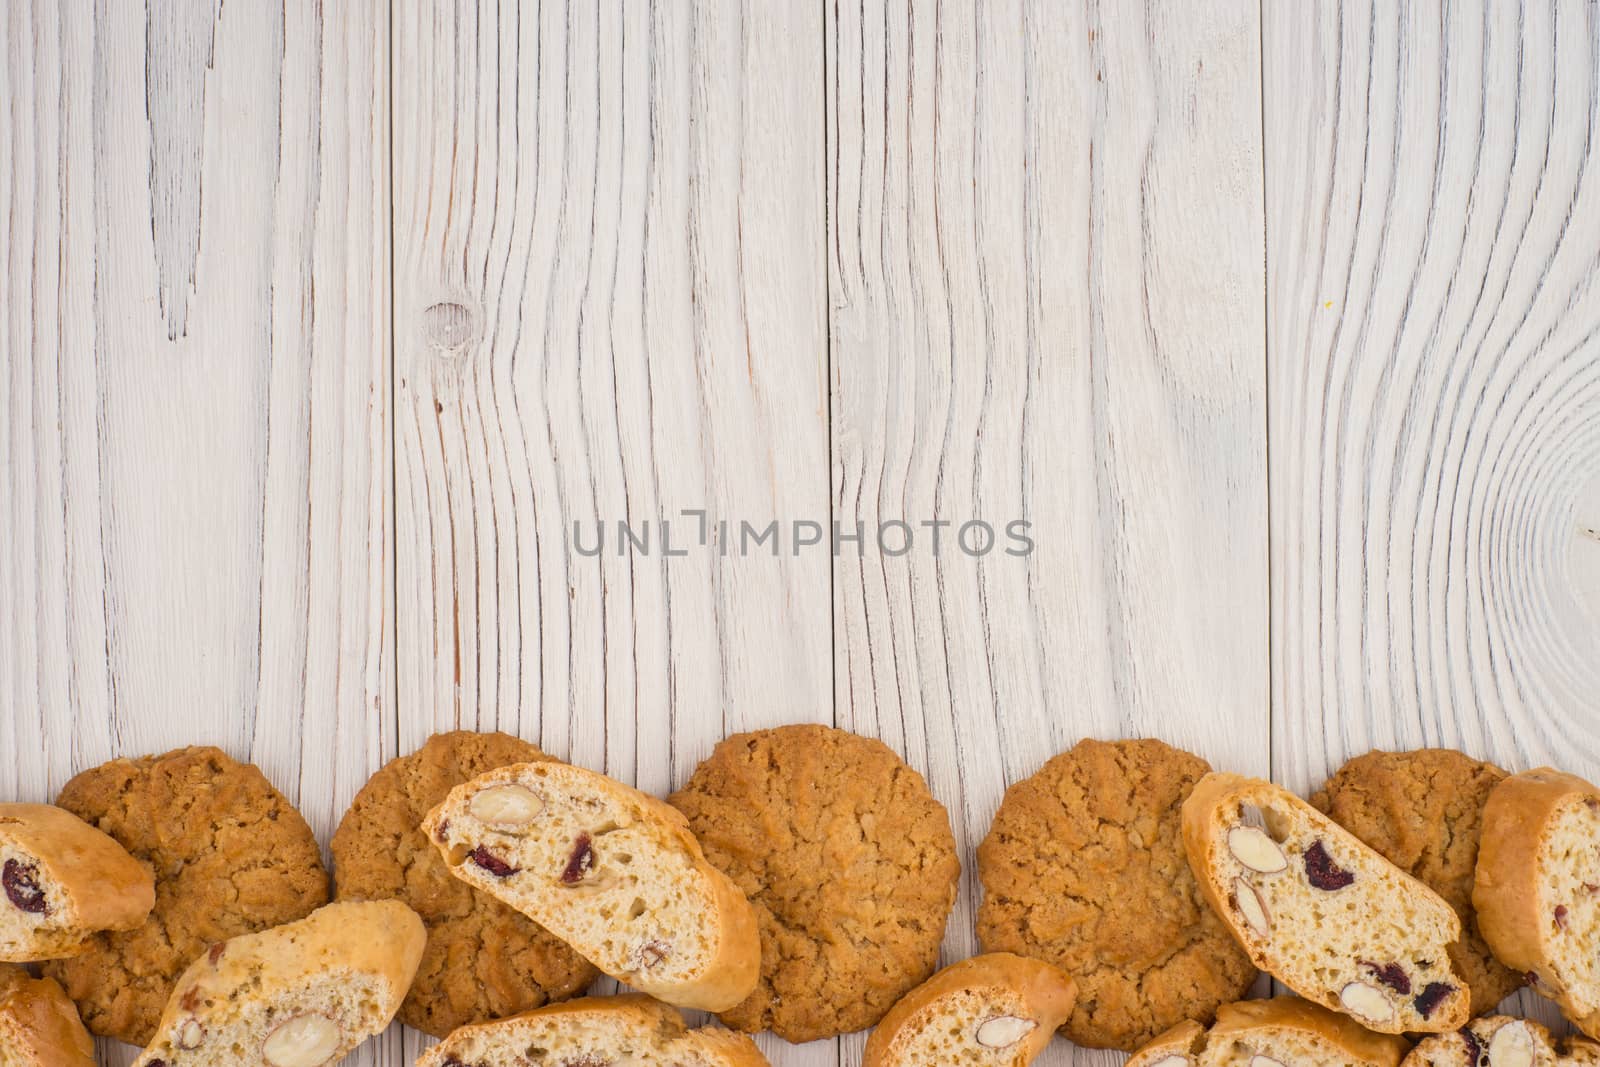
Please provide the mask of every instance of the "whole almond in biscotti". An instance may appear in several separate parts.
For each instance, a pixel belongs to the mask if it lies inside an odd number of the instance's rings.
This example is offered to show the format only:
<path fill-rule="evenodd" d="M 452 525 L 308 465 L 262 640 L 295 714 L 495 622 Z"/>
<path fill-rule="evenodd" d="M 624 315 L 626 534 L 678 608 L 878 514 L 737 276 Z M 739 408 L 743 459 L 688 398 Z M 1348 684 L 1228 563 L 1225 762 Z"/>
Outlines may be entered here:
<path fill-rule="evenodd" d="M 56 802 L 108 835 L 155 875 L 155 904 L 146 920 L 129 930 L 96 933 L 79 955 L 43 965 L 76 1003 L 90 1032 L 135 1044 L 147 1044 L 180 972 L 212 944 L 304 917 L 328 900 L 328 880 L 318 843 L 306 821 L 254 765 L 237 762 L 216 748 L 194 747 L 142 759 L 119 759 L 80 773 L 64 786 Z"/>
<path fill-rule="evenodd" d="M 1183 832 L 1188 861 L 1204 893 L 1257 965 L 1309 1000 L 1352 1017 L 1378 1033 L 1441 1032 L 1459 1027 L 1468 1017 L 1469 991 L 1451 964 L 1448 947 L 1460 938 L 1460 920 L 1448 903 L 1303 800 L 1269 782 L 1216 772 L 1201 780 L 1182 807 Z"/>
<path fill-rule="evenodd" d="M 155 1038 L 133 1067 L 329 1067 L 390 1023 L 414 975 L 427 936 L 420 918 L 398 901 L 332 903 L 301 920 L 213 945 L 182 974 L 157 1026 Z"/>
<path fill-rule="evenodd" d="M 1594 1067 L 1600 1063 L 1600 1044 L 1580 1038 L 1555 1037 L 1539 1023 L 1500 1015 L 1492 1015 L 1474 1019 L 1458 1031 L 1430 1036 L 1419 1043 L 1406 1058 L 1403 1067 Z"/>
<path fill-rule="evenodd" d="M 427 813 L 460 784 L 497 767 L 550 759 L 534 745 L 506 734 L 456 731 L 433 736 L 415 752 L 392 761 L 373 776 L 357 795 L 332 840 L 336 895 L 341 900 L 399 899 L 415 910 L 428 928 L 428 942 L 415 980 L 399 1013 L 400 1022 L 441 1038 L 461 1025 L 515 1014 L 581 993 L 598 975 L 595 968 L 551 933 L 503 902 L 455 877 L 420 827 Z M 528 791 L 510 785 L 475 795 L 472 808 L 493 825 L 509 825 L 532 814 Z"/>
<path fill-rule="evenodd" d="M 1296 997 L 1279 997 L 1267 1000 L 1245 1001 L 1220 1007 L 1210 1031 L 1194 1022 L 1183 1023 L 1148 1043 L 1128 1060 L 1126 1067 L 1398 1067 L 1409 1046 L 1402 1037 L 1374 1034 L 1349 1017 Z"/>
<path fill-rule="evenodd" d="M 978 936 L 985 950 L 1014 952 L 1046 961 L 1066 971 L 1078 985 L 1079 999 L 1061 1031 L 1077 1045 L 1131 1050 L 1185 1019 L 1209 1021 L 1219 1005 L 1244 997 L 1257 972 L 1224 923 L 1206 903 L 1184 857 L 1179 810 L 1184 799 L 1210 769 L 1205 760 L 1152 739 L 1111 741 L 1084 740 L 1009 788 L 977 855 L 984 896 L 977 918 Z M 1253 864 L 1269 870 L 1286 862 L 1271 839 L 1240 837 L 1233 843 Z"/>
<path fill-rule="evenodd" d="M 1502 963 L 1526 975 L 1534 989 L 1556 1001 L 1565 1016 L 1591 1037 L 1600 1037 L 1600 790 L 1576 776 L 1545 768 L 1510 776 L 1494 788 L 1486 806 L 1473 895 L 1481 933 Z"/>
<path fill-rule="evenodd" d="M 763 954 L 760 981 L 747 998 L 719 1016 L 729 1027 L 752 1032 L 767 1030 L 795 1043 L 861 1030 L 878 1022 L 900 997 L 932 975 L 961 870 L 949 818 L 920 775 L 882 741 L 822 725 L 798 724 L 731 736 L 717 745 L 670 802 L 685 814 L 710 859 L 748 894 L 757 911 Z"/>
<path fill-rule="evenodd" d="M 1370 752 L 1346 762 L 1311 799 L 1311 803 L 1400 868 L 1434 890 L 1455 910 L 1462 923 L 1463 935 L 1449 950 L 1454 969 L 1465 978 L 1471 992 L 1471 1012 L 1488 1012 L 1523 985 L 1523 976 L 1498 962 L 1479 932 L 1471 899 L 1485 804 L 1493 788 L 1506 777 L 1505 771 L 1452 750 L 1427 749 L 1403 752 Z"/>
<path fill-rule="evenodd" d="M 64 809 L 41 804 L 0 803 L 0 886 L 5 891 L 0 903 L 0 960 L 15 962 L 38 961 L 75 955 L 85 950 L 88 939 L 97 932 L 129 930 L 143 924 L 155 902 L 152 874 L 113 839 Z"/>
<path fill-rule="evenodd" d="M 95 1067 L 94 1044 L 81 1022 L 76 1009 L 57 983 L 49 979 L 33 979 L 22 967 L 0 964 L 0 1065 L 7 1067 Z"/>
<path fill-rule="evenodd" d="M 595 772 L 554 761 L 517 764 L 483 774 L 456 788 L 423 821 L 422 828 L 457 877 L 519 911 L 573 947 L 600 970 L 670 1004 L 715 1011 L 737 1004 L 754 988 L 760 968 L 760 945 L 753 908 L 738 887 L 708 862 L 681 815 L 670 806 Z"/>
<path fill-rule="evenodd" d="M 996 1067 L 1025 1067 L 1045 1048 L 1070 1013 L 1077 995 L 1073 979 L 1049 964 L 1007 953 L 989 953 L 948 966 L 900 999 L 873 1031 L 865 1046 L 861 1067 L 921 1067 L 928 1064 L 976 1063 Z"/>
<path fill-rule="evenodd" d="M 416 1067 L 528 1067 L 535 1062 L 555 1067 L 770 1067 L 748 1035 L 709 1027 L 689 1031 L 677 1010 L 641 995 L 586 998 L 541 1008 L 496 1021 L 462 1027 L 419 1058 Z M 529 1059 L 529 1049 L 539 1050 L 537 1057 Z"/>

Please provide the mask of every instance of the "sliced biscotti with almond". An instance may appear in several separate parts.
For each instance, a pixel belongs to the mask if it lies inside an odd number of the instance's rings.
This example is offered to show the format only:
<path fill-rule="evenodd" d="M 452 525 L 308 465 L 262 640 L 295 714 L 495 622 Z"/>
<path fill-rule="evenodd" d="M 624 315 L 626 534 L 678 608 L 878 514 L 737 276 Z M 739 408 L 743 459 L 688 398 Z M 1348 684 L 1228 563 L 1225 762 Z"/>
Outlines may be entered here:
<path fill-rule="evenodd" d="M 1077 995 L 1074 980 L 1053 965 L 1008 953 L 990 953 L 947 966 L 901 998 L 880 1022 L 866 1043 L 861 1067 L 920 1067 L 927 1064 L 982 1064 L 994 1067 L 1024 1067 L 1042 1051 L 1071 1012 Z"/>
<path fill-rule="evenodd" d="M 218 943 L 182 974 L 159 1022 L 155 1039 L 133 1067 L 317 1067 L 334 1063 L 391 1022 L 414 976 L 427 937 L 421 920 L 406 904 L 391 901 L 341 902 L 322 907 L 304 919 Z"/>
<path fill-rule="evenodd" d="M 1130 1058 L 1126 1067 L 1398 1067 L 1410 1046 L 1402 1037 L 1372 1033 L 1348 1017 L 1297 997 L 1280 997 L 1267 1000 L 1245 1001 L 1219 1007 L 1215 1025 L 1208 1031 L 1195 1022 L 1183 1023 L 1153 1040 Z"/>
<path fill-rule="evenodd" d="M 759 977 L 761 948 L 754 909 L 741 890 L 707 860 L 680 812 L 664 803 L 595 772 L 560 762 L 517 764 L 491 771 L 457 787 L 424 820 L 423 829 L 458 877 L 518 910 L 571 946 L 602 971 L 672 1005 L 714 1011 L 728 1010 L 751 993 Z"/>
<path fill-rule="evenodd" d="M 590 997 L 536 1009 L 504 1019 L 461 1027 L 419 1058 L 415 1067 L 529 1067 L 530 1062 L 562 1067 L 768 1067 L 768 1063 L 749 1036 L 718 1028 L 687 1029 L 678 1010 L 645 996 L 634 994 L 608 997 Z M 530 1060 L 529 1049 L 541 1050 L 537 1059 Z"/>
<path fill-rule="evenodd" d="M 108 930 L 123 931 L 141 926 L 153 907 L 155 898 L 153 874 L 109 836 L 62 808 L 38 804 L 0 803 L 0 879 L 6 898 L 0 905 L 0 961 L 24 962 L 64 958 L 80 953 L 95 933 Z"/>
<path fill-rule="evenodd" d="M 1555 1037 L 1543 1026 L 1535 1022 L 1501 1015 L 1491 1015 L 1474 1019 L 1458 1031 L 1431 1036 L 1420 1042 L 1404 1061 L 1404 1067 L 1589 1067 L 1600 1062 L 1600 1045 L 1580 1038 Z"/>
<path fill-rule="evenodd" d="M 94 1045 L 73 1004 L 55 980 L 31 978 L 21 967 L 0 964 L 0 1067 L 94 1067 Z"/>
<path fill-rule="evenodd" d="M 1463 981 L 1453 970 L 1447 948 L 1460 937 L 1460 920 L 1444 900 L 1304 801 L 1267 781 L 1214 772 L 1199 782 L 1183 806 L 1183 835 L 1189 862 L 1207 899 L 1226 921 L 1255 964 L 1309 1000 L 1352 1016 L 1369 1029 L 1383 1033 L 1440 1032 L 1460 1027 L 1468 1016 L 1469 994 Z"/>
<path fill-rule="evenodd" d="M 1502 963 L 1524 973 L 1537 991 L 1556 1001 L 1565 1016 L 1591 1037 L 1600 1037 L 1600 789 L 1580 778 L 1545 767 L 1511 776 L 1495 787 L 1486 804 L 1473 895 L 1481 934 Z"/>

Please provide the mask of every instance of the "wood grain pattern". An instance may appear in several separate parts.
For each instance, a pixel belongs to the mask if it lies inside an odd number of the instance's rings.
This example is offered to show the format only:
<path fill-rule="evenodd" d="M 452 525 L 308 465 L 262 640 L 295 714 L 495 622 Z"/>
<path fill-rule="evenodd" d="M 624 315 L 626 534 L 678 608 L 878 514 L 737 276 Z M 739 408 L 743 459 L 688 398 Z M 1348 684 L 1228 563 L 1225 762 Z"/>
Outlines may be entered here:
<path fill-rule="evenodd" d="M 1369 748 L 1456 747 L 1516 770 L 1550 761 L 1593 778 L 1600 772 L 1593 727 L 1600 706 L 1600 586 L 1593 531 L 1600 508 L 1600 171 L 1593 155 L 1600 112 L 1600 10 L 1593 4 L 1317 6 L 1269 2 L 1264 25 L 1268 225 L 1275 777 L 1294 788 L 1311 788 L 1344 760 Z M 1552 1008 L 1523 993 L 1521 1008 L 1555 1020 Z"/>
<path fill-rule="evenodd" d="M 665 794 L 727 733 L 783 722 L 821 720 L 883 738 L 923 771 L 952 814 L 967 867 L 945 957 L 975 949 L 973 854 L 1006 787 L 1082 736 L 1159 735 L 1223 765 L 1306 788 L 1368 746 L 1456 745 L 1516 769 L 1549 760 L 1600 777 L 1600 285 L 1600 9 L 1593 3 L 1462 4 L 889 0 L 823 4 L 445 1 L 260 5 L 181 0 L 157 5 L 11 3 L 0 17 L 0 747 L 0 796 L 46 798 L 74 771 L 113 756 L 208 741 L 258 761 L 325 835 L 371 770 L 443 727 L 506 728 L 564 756 Z M 794 1047 L 762 1038 L 778 1067 L 855 1062 L 862 1039 Z M 349 1062 L 406 1065 L 423 1042 L 396 1027 Z M 973 556 L 956 539 L 973 518 L 996 529 L 995 547 Z M 1006 555 L 1010 521 L 1027 521 L 1033 554 Z M 1056 1043 L 1043 1063 L 1115 1061 Z M 619 554 L 618 521 L 651 542 Z"/>
<path fill-rule="evenodd" d="M 388 422 L 387 25 L 380 10 L 353 6 L 199 4 L 138 5 L 8 4 L 0 15 L 0 160 L 0 304 L 7 310 L 0 410 L 0 687 L 0 746 L 23 757 L 0 764 L 0 796 L 46 799 L 75 771 L 113 757 L 210 742 L 258 762 L 324 834 L 377 763 L 393 707 L 389 613 Z M 106 1062 L 127 1062 L 131 1050 L 107 1047 Z"/>
<path fill-rule="evenodd" d="M 403 751 L 437 729 L 461 725 L 511 730 L 555 753 L 662 795 L 681 782 L 718 739 L 743 728 L 831 718 L 827 554 L 722 553 L 723 539 L 699 545 L 697 510 L 709 524 L 827 518 L 820 11 L 797 5 L 583 3 L 519 5 L 414 2 L 397 7 L 395 120 L 398 631 Z M 651 550 L 616 554 L 618 520 L 651 537 Z M 835 1062 L 832 1042 L 784 1056 L 788 1064 Z M 590 556 L 597 522 L 608 525 L 604 552 Z M 660 543 L 665 519 L 674 553 Z"/>
<path fill-rule="evenodd" d="M 1600 174 L 1592 152 L 1600 110 L 1600 15 L 1594 5 L 1496 5 L 1491 11 L 1324 7 L 1311 19 L 1296 5 L 1273 4 L 1266 23 L 1274 575 L 1276 768 L 1292 785 L 1308 786 L 1350 752 L 1425 744 L 1458 745 L 1517 769 L 1556 758 L 1581 771 L 1600 772 L 1600 750 L 1587 726 L 1600 708 L 1600 630 L 1591 550 L 1600 456 L 1600 301 L 1596 293 Z"/>
<path fill-rule="evenodd" d="M 830 282 L 835 513 L 846 531 L 866 523 L 868 552 L 845 551 L 835 566 L 836 688 L 840 725 L 887 739 L 923 771 L 954 817 L 967 868 L 945 948 L 952 961 L 975 950 L 973 855 L 1005 788 L 1083 736 L 1159 735 L 1229 768 L 1264 774 L 1268 764 L 1267 574 L 1258 31 L 1254 8 L 1228 3 L 1160 7 L 1090 3 L 912 4 L 828 5 Z M 967 554 L 954 541 L 963 522 L 1031 522 L 1033 555 Z M 882 522 L 907 521 L 922 540 L 903 556 L 877 551 L 871 537 Z M 1056 1043 L 1043 1062 L 1115 1062 Z M 940 554 L 922 523 L 950 521 Z M 847 1039 L 844 1061 L 854 1062 L 861 1038 Z"/>

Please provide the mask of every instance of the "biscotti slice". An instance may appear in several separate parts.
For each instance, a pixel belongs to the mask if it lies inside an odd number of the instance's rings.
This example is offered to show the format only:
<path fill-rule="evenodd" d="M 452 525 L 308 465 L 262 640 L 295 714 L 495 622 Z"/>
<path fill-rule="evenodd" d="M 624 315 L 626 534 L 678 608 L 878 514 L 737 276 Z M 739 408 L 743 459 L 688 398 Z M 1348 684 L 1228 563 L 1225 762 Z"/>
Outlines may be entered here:
<path fill-rule="evenodd" d="M 1556 1001 L 1565 1016 L 1591 1037 L 1600 1037 L 1600 790 L 1585 780 L 1547 767 L 1511 776 L 1495 787 L 1486 804 L 1473 895 L 1481 934 L 1502 963 L 1525 974 L 1537 991 Z"/>
<path fill-rule="evenodd" d="M 1310 803 L 1404 871 L 1436 892 L 1455 910 L 1462 924 L 1462 938 L 1449 948 L 1453 967 L 1469 986 L 1471 1014 L 1488 1014 L 1526 983 L 1524 977 L 1499 963 L 1479 932 L 1471 901 L 1484 807 L 1491 792 L 1508 774 L 1499 768 L 1450 749 L 1421 749 L 1396 752 L 1372 751 L 1347 761 L 1310 799 Z"/>
<path fill-rule="evenodd" d="M 1537 1022 L 1498 1015 L 1476 1018 L 1456 1032 L 1431 1036 L 1420 1042 L 1404 1061 L 1404 1067 L 1589 1067 L 1600 1062 L 1600 1045 L 1580 1038 L 1556 1037 Z"/>
<path fill-rule="evenodd" d="M 1071 1012 L 1076 998 L 1074 980 L 1052 965 L 1008 953 L 990 953 L 948 966 L 901 998 L 883 1018 L 866 1043 L 861 1067 L 921 1067 L 928 1064 L 981 1064 L 996 1067 L 1024 1067 L 1042 1051 Z"/>
<path fill-rule="evenodd" d="M 180 978 L 159 1023 L 156 1038 L 135 1063 L 135 1067 L 313 1067 L 332 1064 L 390 1023 L 414 976 L 426 937 L 422 922 L 410 908 L 396 901 L 332 903 L 304 919 L 219 943 L 191 965 Z"/>
<path fill-rule="evenodd" d="M 759 975 L 761 949 L 754 910 L 740 888 L 709 863 L 678 810 L 598 773 L 563 763 L 539 762 L 513 765 L 488 772 L 454 789 L 425 819 L 422 827 L 456 876 L 513 907 L 560 938 L 604 972 L 672 1005 L 715 1011 L 728 1009 L 752 993 Z"/>
<path fill-rule="evenodd" d="M 686 1067 L 770 1067 L 749 1036 L 724 1029 L 687 1029 L 677 1010 L 640 994 L 606 997 L 591 997 L 540 1008 L 501 1020 L 461 1027 L 419 1058 L 415 1067 L 529 1067 L 530 1063 L 578 1067 Z M 530 1058 L 530 1049 L 539 1049 L 538 1058 Z"/>
<path fill-rule="evenodd" d="M 0 960 L 18 962 L 65 958 L 83 951 L 89 938 L 99 931 L 132 929 L 143 923 L 155 903 L 153 875 L 109 836 L 64 809 L 40 804 L 0 803 L 0 877 L 7 901 L 0 905 Z"/>
<path fill-rule="evenodd" d="M 1460 919 L 1442 898 L 1408 875 L 1303 800 L 1267 781 L 1214 772 L 1199 782 L 1183 806 L 1183 836 L 1189 862 L 1208 901 L 1227 922 L 1256 965 L 1311 1001 L 1351 1015 L 1369 1029 L 1384 1033 L 1441 1032 L 1459 1027 L 1468 1019 L 1469 993 L 1462 979 L 1453 971 L 1447 949 L 1460 937 Z"/>
<path fill-rule="evenodd" d="M 74 1006 L 60 986 L 51 979 L 33 979 L 21 967 L 0 965 L 0 1067 L 94 1067 L 94 1045 Z"/>
<path fill-rule="evenodd" d="M 1125 1067 L 1398 1067 L 1409 1046 L 1402 1037 L 1372 1033 L 1345 1015 L 1339 1014 L 1300 998 L 1280 997 L 1268 1000 L 1245 1001 L 1219 1007 L 1215 1025 L 1208 1031 L 1193 1022 L 1183 1023 L 1154 1039 L 1131 1057 Z"/>

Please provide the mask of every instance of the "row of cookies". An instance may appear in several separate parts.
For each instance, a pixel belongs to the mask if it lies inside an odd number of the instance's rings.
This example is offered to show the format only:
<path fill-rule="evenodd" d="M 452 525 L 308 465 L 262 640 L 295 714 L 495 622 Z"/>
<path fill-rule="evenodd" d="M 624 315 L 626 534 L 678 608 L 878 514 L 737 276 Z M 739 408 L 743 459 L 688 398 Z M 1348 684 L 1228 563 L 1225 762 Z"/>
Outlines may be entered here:
<path fill-rule="evenodd" d="M 1116 1037 L 1180 1018 L 1208 1018 L 1262 967 L 1314 1002 L 1288 1005 L 1300 1017 L 1343 1012 L 1363 1028 L 1392 1034 L 1456 1031 L 1468 1018 L 1473 993 L 1452 963 L 1464 950 L 1459 909 L 1312 805 L 1267 782 L 1211 772 L 1201 761 L 1154 741 L 1101 743 L 1086 741 L 1010 791 L 979 854 L 986 895 L 979 933 L 987 949 L 1013 938 L 1024 952 L 1056 964 L 1066 1032 L 1081 1043 L 1116 1047 Z M 778 886 L 844 886 L 869 911 L 894 898 L 905 864 L 891 860 L 889 877 L 853 883 L 856 868 L 883 866 L 886 846 L 907 837 L 878 835 L 875 786 L 836 772 L 842 762 L 829 748 L 871 751 L 876 743 L 819 727 L 798 727 L 730 738 L 672 801 L 688 812 L 689 835 L 671 809 L 600 776 L 560 764 L 520 765 L 485 774 L 455 789 L 421 824 L 456 876 L 553 928 L 608 973 L 676 1004 L 719 1011 L 734 1027 L 761 1029 L 740 1018 L 743 999 L 786 953 L 741 954 L 736 947 L 753 923 L 747 904 Z M 1549 970 L 1553 953 L 1525 919 L 1555 867 L 1565 864 L 1558 892 L 1571 892 L 1600 837 L 1589 822 L 1599 804 L 1592 786 L 1541 770 L 1501 781 L 1478 806 L 1490 840 L 1476 887 L 1511 919 L 1495 923 L 1501 952 L 1525 961 L 1581 1025 L 1590 1022 L 1570 995 L 1575 984 Z M 849 976 L 884 959 L 884 953 L 847 930 L 837 959 L 816 954 L 829 940 L 795 940 L 786 950 L 811 951 L 799 1005 L 812 1009 L 855 1000 Z M 1348 766 L 1319 797 L 1324 806 L 1359 793 L 1374 770 L 1427 777 L 1433 795 L 1450 801 L 1441 765 L 1493 778 L 1499 772 L 1454 753 L 1368 755 Z M 644 891 L 674 852 L 712 887 L 699 913 L 671 912 Z M 948 834 L 948 821 L 914 773 L 878 745 L 889 780 L 909 774 L 922 818 Z M 1076 911 L 1063 926 L 1086 935 L 1064 952 L 1039 940 L 1053 928 L 1040 906 L 1065 898 Z M 699 843 L 715 842 L 719 824 L 762 830 L 708 865 Z M 1459 815 L 1445 816 L 1440 847 L 1476 853 L 1476 836 Z M 1593 918 L 1576 900 L 1553 908 L 1556 928 L 1590 931 Z M 1148 959 L 1133 951 L 1117 917 L 1158 933 Z M 888 972 L 893 999 L 932 967 L 928 962 Z M 751 890 L 729 893 L 716 875 L 762 869 Z M 689 930 L 718 930 L 723 940 L 689 945 L 675 940 Z M 732 804 L 713 820 L 698 819 L 707 793 Z M 1159 914 L 1182 915 L 1183 938 L 1162 936 Z M 643 861 L 650 878 L 611 862 L 618 853 Z M 923 929 L 942 935 L 948 895 Z M 817 981 L 842 959 L 845 982 Z M 850 917 L 847 899 L 828 918 L 835 927 Z M 701 975 L 673 969 L 680 960 L 697 960 Z M 1473 973 L 1493 974 L 1493 956 L 1477 961 Z M 1405 810 L 1405 825 L 1429 822 L 1413 807 Z M 776 926 L 770 907 L 761 910 L 765 932 Z M 679 877 L 674 901 L 693 894 Z M 1173 888 L 1190 899 L 1173 908 Z M 789 828 L 804 826 L 799 848 Z M 803 861 L 774 867 L 774 857 Z"/>
<path fill-rule="evenodd" d="M 932 969 L 959 872 L 947 816 L 915 773 L 880 743 L 822 727 L 794 727 L 723 744 L 675 799 L 721 852 L 722 868 L 707 863 L 683 813 L 594 774 L 551 760 L 529 744 L 501 735 L 447 733 L 384 768 L 359 794 L 332 841 L 340 901 L 392 900 L 420 917 L 425 936 L 407 983 L 402 1018 L 435 1035 L 567 998 L 590 984 L 598 968 L 526 914 L 471 884 L 470 871 L 509 884 L 518 869 L 482 847 L 460 849 L 448 841 L 446 820 L 424 818 L 455 786 L 508 765 L 548 786 L 563 775 L 592 785 L 588 796 L 547 812 L 539 825 L 554 836 L 515 834 L 517 846 L 555 848 L 566 895 L 545 917 L 617 975 L 687 1006 L 718 1008 L 748 1028 L 779 1028 L 795 1039 L 864 1028 Z M 211 749 L 186 749 L 159 757 L 116 761 L 76 776 L 57 797 L 60 808 L 14 805 L 7 884 L 14 909 L 0 917 L 20 933 L 0 956 L 42 963 L 50 981 L 59 981 L 95 1033 L 143 1045 L 166 1066 L 185 1058 L 199 1025 L 184 1000 L 183 968 L 240 956 L 229 940 L 265 931 L 293 943 L 295 924 L 327 902 L 327 877 L 309 827 L 257 769 Z M 726 940 L 733 954 L 709 952 L 708 983 L 673 979 L 693 955 L 665 937 L 614 946 L 584 936 L 575 919 L 597 926 L 619 917 L 593 891 L 619 874 L 655 874 L 644 858 L 673 851 L 631 836 L 646 821 L 665 834 L 741 919 Z M 456 821 L 458 831 L 481 814 L 503 823 L 530 794 L 515 784 L 477 790 Z M 698 927 L 701 915 L 671 913 L 680 882 L 670 878 L 624 908 L 665 922 L 669 932 Z M 853 825 L 862 846 L 846 879 L 826 875 L 842 817 Z M 742 841 L 765 840 L 774 817 L 790 825 L 786 849 L 738 859 Z M 863 950 L 815 952 L 843 921 Z M 844 998 L 824 993 L 804 971 L 824 966 Z M 632 845 L 642 861 L 625 873 Z M 611 801 L 628 810 L 596 814 Z M 746 786 L 766 790 L 754 805 Z M 875 886 L 892 890 L 874 903 Z M 100 854 L 81 854 L 88 839 Z"/>
<path fill-rule="evenodd" d="M 932 969 L 959 870 L 946 815 L 916 775 L 879 743 L 818 727 L 794 727 L 728 739 L 673 799 L 694 832 L 680 843 L 738 884 L 760 930 L 759 976 L 742 1000 L 721 1003 L 750 979 L 722 961 L 714 968 L 723 987 L 712 1000 L 685 999 L 670 983 L 659 991 L 681 1003 L 720 1009 L 729 1024 L 804 1039 L 869 1026 Z M 978 857 L 986 892 L 979 931 L 986 948 L 1014 947 L 1072 971 L 1081 992 L 1063 1031 L 1083 1044 L 1130 1048 L 1176 1018 L 1207 1017 L 1251 982 L 1247 920 L 1226 880 L 1211 909 L 1185 865 L 1176 812 L 1208 770 L 1199 759 L 1149 741 L 1081 744 L 1010 790 Z M 506 813 L 525 816 L 547 777 L 568 774 L 527 744 L 499 735 L 443 735 L 386 768 L 362 791 L 334 841 L 341 898 L 401 898 L 428 922 L 428 947 L 402 1016 L 434 1034 L 571 995 L 594 975 L 588 964 L 524 913 L 493 898 L 525 869 L 552 869 L 567 898 L 542 917 L 560 924 L 573 903 L 625 872 L 607 868 L 628 838 L 611 811 L 536 812 L 552 836 L 504 834 Z M 120 761 L 75 780 L 63 793 L 64 805 L 78 792 L 122 799 L 94 815 L 103 826 L 162 825 L 198 804 L 172 785 L 178 767 L 207 766 L 199 777 L 251 798 L 230 817 L 181 821 L 163 853 L 138 841 L 152 868 L 187 865 L 181 855 L 239 851 L 207 839 L 232 826 L 260 826 L 259 809 L 272 808 L 267 834 L 274 842 L 310 840 L 303 823 L 286 836 L 274 828 L 287 807 L 258 774 L 210 750 L 191 750 L 153 761 Z M 174 886 L 160 925 L 230 912 L 227 898 Z M 639 952 L 655 937 L 617 947 L 606 970 L 646 987 Z M 129 942 L 110 960 L 88 961 L 101 975 L 151 971 L 149 958 L 130 959 Z M 463 810 L 444 835 L 427 813 L 456 788 Z M 535 780 L 462 783 L 505 764 L 543 764 L 510 772 Z M 128 1013 L 141 992 L 91 981 Z M 1337 879 L 1351 871 L 1319 836 L 1322 858 Z M 113 1017 L 91 996 L 85 1016 Z M 603 946 L 567 929 L 595 957 Z M 674 816 L 664 809 L 650 812 L 667 826 Z M 214 796 L 199 813 L 217 813 Z"/>

